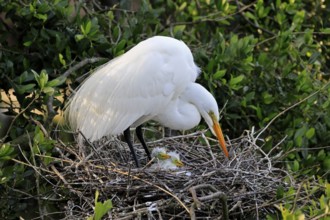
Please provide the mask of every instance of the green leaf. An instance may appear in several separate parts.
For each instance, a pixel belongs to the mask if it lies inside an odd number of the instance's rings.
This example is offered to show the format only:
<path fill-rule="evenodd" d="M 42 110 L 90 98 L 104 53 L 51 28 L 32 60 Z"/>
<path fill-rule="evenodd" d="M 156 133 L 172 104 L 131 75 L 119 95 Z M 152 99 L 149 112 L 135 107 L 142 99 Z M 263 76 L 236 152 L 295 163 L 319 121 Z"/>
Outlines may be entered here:
<path fill-rule="evenodd" d="M 103 203 L 99 202 L 96 203 L 95 208 L 95 212 L 94 219 L 97 220 L 101 220 L 101 219 L 112 207 L 112 202 L 111 200 L 107 200 Z"/>
<path fill-rule="evenodd" d="M 179 6 L 178 10 L 181 11 L 183 11 L 186 7 L 187 6 L 187 2 L 185 1 Z"/>
<path fill-rule="evenodd" d="M 213 73 L 213 78 L 217 80 L 218 79 L 220 79 L 225 75 L 226 71 L 227 70 L 218 70 L 214 75 Z"/>
<path fill-rule="evenodd" d="M 48 95 L 52 95 L 54 92 L 55 91 L 54 88 L 50 87 L 44 87 L 42 91 L 45 93 L 50 94 Z"/>
<path fill-rule="evenodd" d="M 303 144 L 303 139 L 300 135 L 299 137 L 295 138 L 295 142 L 298 147 L 301 147 Z"/>
<path fill-rule="evenodd" d="M 296 159 L 295 161 L 294 159 L 292 169 L 294 172 L 298 171 L 300 166 L 299 167 L 299 163 Z"/>
<path fill-rule="evenodd" d="M 95 195 L 95 205 L 94 214 L 92 218 L 90 217 L 87 219 L 100 220 L 112 207 L 112 201 L 110 200 L 105 200 L 107 201 L 103 202 L 104 203 L 98 202 L 99 192 L 100 191 L 96 190 Z"/>
<path fill-rule="evenodd" d="M 244 13 L 243 12 L 244 16 L 247 16 L 245 17 L 249 18 L 253 20 L 256 20 L 256 18 L 251 12 L 247 11 Z"/>
<path fill-rule="evenodd" d="M 85 39 L 85 36 L 80 34 L 76 34 L 75 37 L 75 39 L 77 42 L 83 39 L 84 37 Z"/>
<path fill-rule="evenodd" d="M 35 84 L 28 84 L 26 85 L 19 85 L 15 87 L 15 91 L 19 94 L 23 94 L 28 92 L 32 92 L 30 91 L 37 85 Z"/>
<path fill-rule="evenodd" d="M 86 35 L 88 35 L 89 31 L 90 32 L 92 24 L 90 20 L 89 20 L 85 26 L 84 28 L 84 32 L 82 32 Z"/>
<path fill-rule="evenodd" d="M 113 11 L 109 11 L 107 14 L 108 17 L 110 21 L 114 20 L 114 16 Z"/>
<path fill-rule="evenodd" d="M 123 53 L 124 53 L 123 47 L 124 48 L 126 44 L 126 40 L 124 39 L 122 39 L 116 46 L 115 48 L 114 46 L 114 52 L 115 56 L 118 56 L 122 54 Z"/>
<path fill-rule="evenodd" d="M 257 114 L 258 119 L 262 119 L 263 118 L 262 111 L 259 105 L 258 106 L 252 105 L 250 105 L 248 106 L 256 111 L 256 116 Z"/>
<path fill-rule="evenodd" d="M 124 40 L 123 38 L 116 46 L 116 50 L 119 51 L 123 49 L 124 49 L 126 42 L 125 38 Z"/>
<path fill-rule="evenodd" d="M 263 92 L 262 94 L 263 100 L 265 104 L 270 104 L 274 101 L 274 97 L 269 93 L 267 92 Z"/>
<path fill-rule="evenodd" d="M 30 2 L 29 7 L 31 13 L 32 15 L 35 11 L 35 8 L 33 4 L 32 5 Z"/>
<path fill-rule="evenodd" d="M 283 186 L 279 186 L 276 191 L 276 198 L 278 199 L 282 199 L 284 195 L 284 191 L 285 193 L 284 188 Z"/>
<path fill-rule="evenodd" d="M 324 160 L 326 156 L 326 154 L 324 150 L 322 148 L 322 150 L 318 152 L 317 157 L 318 160 Z"/>
<path fill-rule="evenodd" d="M 39 77 L 39 80 L 37 80 L 40 88 L 43 89 L 48 81 L 48 75 L 46 71 L 47 70 L 42 70 Z"/>
<path fill-rule="evenodd" d="M 38 73 L 36 71 L 32 70 L 31 71 L 33 72 L 36 82 L 37 80 L 38 85 L 40 85 L 40 77 Z"/>
<path fill-rule="evenodd" d="M 43 21 L 44 22 L 46 22 L 48 17 L 47 14 L 36 14 L 33 16 Z"/>
<path fill-rule="evenodd" d="M 59 77 L 54 79 L 50 81 L 45 85 L 48 87 L 55 87 L 61 85 L 65 82 L 66 78 L 61 76 Z"/>
<path fill-rule="evenodd" d="M 33 41 L 27 41 L 22 44 L 27 47 L 31 46 L 32 42 Z"/>
<path fill-rule="evenodd" d="M 0 148 L 0 161 L 9 160 L 12 158 L 14 151 L 14 147 L 13 147 L 9 144 L 3 144 Z"/>
<path fill-rule="evenodd" d="M 330 170 L 330 158 L 325 158 L 322 163 L 322 164 L 324 168 L 324 170 L 328 170 L 326 171 Z M 329 185 L 329 190 L 328 188 L 329 191 L 328 196 L 330 199 L 330 182 Z"/>
<path fill-rule="evenodd" d="M 228 0 L 215 0 L 215 2 L 216 6 L 219 11 L 226 11 L 229 6 L 228 2 L 226 1 Z"/>
<path fill-rule="evenodd" d="M 315 128 L 310 128 L 305 134 L 308 140 L 309 139 L 310 139 L 314 136 L 315 132 Z"/>
<path fill-rule="evenodd" d="M 40 128 L 41 127 L 36 126 L 35 128 L 33 140 L 34 143 L 37 144 L 44 142 L 45 138 L 45 137 L 43 133 Z"/>
<path fill-rule="evenodd" d="M 60 63 L 64 66 L 66 66 L 66 63 L 65 59 L 64 59 L 62 54 L 60 52 L 59 54 L 59 59 Z"/>
<path fill-rule="evenodd" d="M 231 78 L 229 82 L 229 85 L 235 85 L 239 83 L 244 79 L 244 75 L 239 75 L 239 76 Z"/>
<path fill-rule="evenodd" d="M 186 25 L 176 25 L 173 29 L 174 35 L 179 36 L 181 36 L 186 27 Z"/>
<path fill-rule="evenodd" d="M 330 28 L 322 28 L 320 31 L 325 34 L 330 34 Z"/>
<path fill-rule="evenodd" d="M 325 209 L 327 205 L 326 200 L 324 196 L 325 195 L 321 195 L 321 197 L 319 199 L 320 209 Z"/>
<path fill-rule="evenodd" d="M 99 192 L 100 191 L 96 190 L 95 195 L 95 204 L 98 202 Z"/>
<path fill-rule="evenodd" d="M 306 132 L 306 128 L 307 130 L 306 126 L 304 126 L 296 130 L 294 138 L 302 137 Z"/>
<path fill-rule="evenodd" d="M 71 54 L 71 50 L 69 46 L 67 46 L 65 50 L 65 53 L 67 60 L 71 61 L 72 59 Z"/>

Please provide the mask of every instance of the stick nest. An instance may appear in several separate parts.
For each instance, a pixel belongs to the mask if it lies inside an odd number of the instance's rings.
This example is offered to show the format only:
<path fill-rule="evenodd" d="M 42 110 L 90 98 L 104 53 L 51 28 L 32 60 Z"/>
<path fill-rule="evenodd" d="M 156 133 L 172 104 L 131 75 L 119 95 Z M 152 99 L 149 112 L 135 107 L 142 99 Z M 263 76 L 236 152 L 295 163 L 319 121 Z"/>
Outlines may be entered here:
<path fill-rule="evenodd" d="M 228 143 L 230 158 L 225 158 L 216 140 L 206 137 L 204 132 L 165 138 L 152 142 L 146 143 L 151 151 L 155 147 L 165 147 L 170 151 L 175 151 L 180 154 L 180 158 L 185 165 L 180 169 L 172 171 L 155 170 L 150 168 L 153 162 L 149 163 L 143 148 L 139 143 L 135 143 L 135 148 L 139 159 L 143 167 L 138 169 L 134 165 L 128 146 L 117 138 L 104 139 L 87 146 L 78 145 L 74 148 L 70 147 L 60 147 L 60 163 L 52 166 L 54 173 L 50 175 L 57 183 L 58 190 L 68 189 L 70 197 L 65 208 L 65 214 L 68 219 L 81 219 L 93 215 L 94 202 L 96 189 L 100 192 L 99 201 L 112 200 L 113 208 L 106 216 L 111 219 L 219 219 L 248 217 L 253 218 L 263 217 L 275 211 L 272 202 L 276 196 L 276 191 L 279 186 L 286 187 L 284 178 L 289 176 L 285 171 L 275 167 L 274 162 L 258 145 L 264 143 L 255 137 L 253 132 L 247 131 L 243 136 Z"/>

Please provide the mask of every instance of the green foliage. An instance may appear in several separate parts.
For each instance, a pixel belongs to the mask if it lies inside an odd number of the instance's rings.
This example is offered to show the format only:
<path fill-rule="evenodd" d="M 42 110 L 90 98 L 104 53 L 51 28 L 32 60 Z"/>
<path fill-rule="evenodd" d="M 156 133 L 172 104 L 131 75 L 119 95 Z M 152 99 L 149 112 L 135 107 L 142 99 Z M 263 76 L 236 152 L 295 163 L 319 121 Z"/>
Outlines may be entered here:
<path fill-rule="evenodd" d="M 8 144 L 3 144 L 0 149 L 0 161 L 5 161 L 11 159 L 11 155 L 12 156 L 14 152 L 14 149 L 10 144 L 6 143 Z"/>
<path fill-rule="evenodd" d="M 21 196 L 32 195 L 36 195 L 37 190 L 38 188 L 39 196 L 47 195 L 52 190 L 52 186 L 47 182 L 39 183 L 39 174 L 34 172 L 41 166 L 47 166 L 54 160 L 46 156 L 51 155 L 54 147 L 55 141 L 46 136 L 39 127 L 35 127 L 35 131 L 31 134 L 27 134 L 21 144 L 17 145 L 8 143 L 1 145 L 0 152 L 0 182 L 1 186 L 0 195 L 1 199 L 0 204 L 0 218 L 15 219 L 23 214 L 29 205 L 36 202 L 33 198 L 21 201 Z M 31 208 L 32 212 L 37 212 L 37 206 Z M 53 206 L 50 201 L 44 208 Z M 24 195 L 20 193 L 24 191 Z"/>
<path fill-rule="evenodd" d="M 11 175 L 13 174 L 13 168 L 6 165 L 7 163 L 5 162 L 15 157 L 15 155 L 14 148 L 9 144 L 3 144 L 0 149 L 0 184 L 3 184 L 10 180 Z"/>
<path fill-rule="evenodd" d="M 155 35 L 167 35 L 183 40 L 192 50 L 196 62 L 202 69 L 202 73 L 198 81 L 210 90 L 216 98 L 220 108 L 227 103 L 223 110 L 221 122 L 225 134 L 232 138 L 240 136 L 244 130 L 254 127 L 260 130 L 272 122 L 262 136 L 265 140 L 263 147 L 266 152 L 270 151 L 274 154 L 283 152 L 283 160 L 288 171 L 311 175 L 327 175 L 330 168 L 330 154 L 328 149 L 330 144 L 330 110 L 329 63 L 330 5 L 321 0 L 312 1 L 302 0 L 277 1 L 259 0 L 248 3 L 244 1 L 210 0 L 189 1 L 181 0 L 140 0 L 135 6 L 129 1 L 118 1 L 116 5 L 94 4 L 95 1 L 40 0 L 24 1 L 0 1 L 0 89 L 8 96 L 13 92 L 17 100 L 1 98 L 1 108 L 7 111 L 6 114 L 16 116 L 6 141 L 16 141 L 28 134 L 34 134 L 25 143 L 26 147 L 20 152 L 17 147 L 11 144 L 3 144 L 0 149 L 0 183 L 6 187 L 5 194 L 13 193 L 7 186 L 12 186 L 23 191 L 35 193 L 34 170 L 12 160 L 25 161 L 23 155 L 28 159 L 37 158 L 35 162 L 47 165 L 54 161 L 36 155 L 51 156 L 56 143 L 40 130 L 41 126 L 36 127 L 34 122 L 39 122 L 50 134 L 52 128 L 50 124 L 55 114 L 63 108 L 69 92 L 69 86 L 75 88 L 80 84 L 82 75 L 101 63 L 85 65 L 64 76 L 64 72 L 71 69 L 77 63 L 91 57 L 104 57 L 109 60 L 124 53 L 142 40 Z M 284 205 L 281 211 L 284 218 L 293 209 Z M 295 216 L 306 215 L 307 209 L 301 209 Z M 285 139 L 277 149 L 272 148 L 285 137 Z M 0 210 L 4 210 L 5 204 L 0 202 Z M 313 202 L 321 203 L 320 199 Z M 279 113 L 279 117 L 272 121 Z"/>
<path fill-rule="evenodd" d="M 113 208 L 111 200 L 107 200 L 102 203 L 98 201 L 99 193 L 98 189 L 95 193 L 95 206 L 94 215 L 87 218 L 89 220 L 101 220 L 104 215 L 110 210 Z"/>
<path fill-rule="evenodd" d="M 283 190 L 279 189 L 280 193 L 277 199 L 281 199 L 286 198 L 285 203 L 279 205 L 278 208 L 280 210 L 281 214 L 283 220 L 292 220 L 315 219 L 320 219 L 324 220 L 329 219 L 330 215 L 330 184 L 327 182 L 325 182 L 321 179 L 319 179 L 319 183 L 313 186 L 307 181 L 301 183 L 300 187 L 296 191 L 294 188 L 290 188 L 287 192 L 283 192 Z M 276 219 L 278 218 L 268 215 L 267 218 L 269 220 Z"/>

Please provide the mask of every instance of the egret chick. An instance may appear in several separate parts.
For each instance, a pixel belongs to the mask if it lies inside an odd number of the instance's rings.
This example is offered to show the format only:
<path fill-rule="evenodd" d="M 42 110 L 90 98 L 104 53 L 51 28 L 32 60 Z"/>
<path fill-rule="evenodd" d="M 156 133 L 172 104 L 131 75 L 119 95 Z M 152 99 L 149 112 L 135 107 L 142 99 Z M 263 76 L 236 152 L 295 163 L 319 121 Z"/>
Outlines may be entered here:
<path fill-rule="evenodd" d="M 166 152 L 165 148 L 155 148 L 152 152 L 152 153 L 157 160 L 155 162 L 150 168 L 150 169 L 155 170 L 175 170 L 183 166 L 183 164 L 178 153 L 172 151 L 167 153 Z"/>
<path fill-rule="evenodd" d="M 152 158 L 156 158 L 159 162 L 159 160 L 161 161 L 171 158 L 171 156 L 166 153 L 166 149 L 165 148 L 157 147 L 153 149 L 151 155 Z"/>
<path fill-rule="evenodd" d="M 160 165 L 161 169 L 166 170 L 175 170 L 179 168 L 179 167 L 183 167 L 183 165 L 184 165 L 180 159 L 180 155 L 177 153 L 173 151 L 169 152 L 166 154 L 170 156 L 170 157 L 171 158 L 164 160 L 160 162 Z"/>

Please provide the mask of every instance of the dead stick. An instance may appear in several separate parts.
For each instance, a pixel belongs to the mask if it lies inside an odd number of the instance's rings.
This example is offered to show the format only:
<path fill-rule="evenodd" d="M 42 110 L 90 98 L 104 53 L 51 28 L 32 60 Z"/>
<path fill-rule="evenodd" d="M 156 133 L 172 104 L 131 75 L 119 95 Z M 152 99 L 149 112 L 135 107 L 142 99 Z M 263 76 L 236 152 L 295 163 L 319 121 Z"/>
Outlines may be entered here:
<path fill-rule="evenodd" d="M 188 214 L 190 214 L 190 210 L 187 207 L 177 196 L 173 194 L 169 191 L 157 185 L 150 183 L 150 182 L 133 175 L 130 175 L 132 178 L 133 179 L 141 181 L 162 191 L 171 196 L 176 200 L 177 200 L 180 205 L 186 210 Z M 128 172 L 122 171 L 118 169 L 114 168 L 107 168 L 100 166 L 96 165 L 93 167 L 101 169 L 107 169 L 114 172 L 124 175 L 128 176 L 129 174 Z"/>

